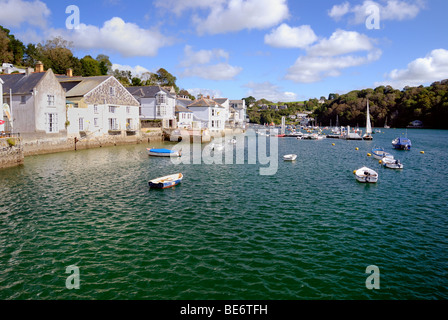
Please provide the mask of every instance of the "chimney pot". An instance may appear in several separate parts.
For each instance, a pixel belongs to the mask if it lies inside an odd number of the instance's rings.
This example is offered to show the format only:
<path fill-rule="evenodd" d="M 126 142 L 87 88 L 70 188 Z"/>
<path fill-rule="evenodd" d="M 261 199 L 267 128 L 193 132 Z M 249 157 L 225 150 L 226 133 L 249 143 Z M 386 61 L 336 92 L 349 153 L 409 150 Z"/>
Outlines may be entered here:
<path fill-rule="evenodd" d="M 68 70 L 67 68 L 67 74 L 65 74 L 69 77 L 73 77 L 73 71 L 70 67 Z"/>
<path fill-rule="evenodd" d="M 40 61 L 38 61 L 35 66 L 35 72 L 40 73 L 40 72 L 44 72 L 44 66 L 42 62 Z"/>

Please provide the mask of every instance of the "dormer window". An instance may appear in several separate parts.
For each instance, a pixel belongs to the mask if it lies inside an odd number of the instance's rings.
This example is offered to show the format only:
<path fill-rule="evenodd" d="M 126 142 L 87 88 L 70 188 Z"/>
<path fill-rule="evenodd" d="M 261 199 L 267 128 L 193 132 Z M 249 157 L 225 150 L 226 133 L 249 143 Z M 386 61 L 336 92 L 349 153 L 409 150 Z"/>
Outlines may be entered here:
<path fill-rule="evenodd" d="M 162 92 L 159 92 L 156 96 L 157 104 L 166 104 L 166 94 Z"/>

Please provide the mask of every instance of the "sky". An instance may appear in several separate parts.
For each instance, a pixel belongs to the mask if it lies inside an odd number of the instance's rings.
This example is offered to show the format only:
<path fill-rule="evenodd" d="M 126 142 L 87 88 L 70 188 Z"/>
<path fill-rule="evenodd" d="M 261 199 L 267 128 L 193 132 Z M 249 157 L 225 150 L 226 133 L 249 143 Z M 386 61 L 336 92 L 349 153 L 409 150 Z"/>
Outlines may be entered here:
<path fill-rule="evenodd" d="M 400 89 L 406 86 L 426 85 L 448 78 L 448 25 L 446 21 L 448 1 L 444 0 L 317 0 L 313 1 L 305 0 L 125 0 L 71 1 L 61 0 L 0 0 L 0 23 L 25 44 L 42 42 L 58 35 L 73 43 L 72 52 L 79 58 L 89 55 L 95 58 L 99 53 L 108 55 L 115 69 L 131 71 L 135 77 L 164 68 L 176 77 L 178 88 L 188 90 L 192 95 L 202 94 L 217 98 L 241 99 L 250 96 L 275 102 L 301 101 L 337 93 L 342 94 L 350 91 L 387 85 Z"/>

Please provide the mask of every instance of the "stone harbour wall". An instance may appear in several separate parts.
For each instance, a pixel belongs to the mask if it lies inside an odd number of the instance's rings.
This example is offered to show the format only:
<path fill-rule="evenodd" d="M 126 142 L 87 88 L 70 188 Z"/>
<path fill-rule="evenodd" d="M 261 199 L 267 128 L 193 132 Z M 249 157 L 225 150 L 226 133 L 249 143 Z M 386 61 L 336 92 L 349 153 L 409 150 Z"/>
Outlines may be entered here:
<path fill-rule="evenodd" d="M 5 168 L 20 165 L 24 163 L 24 155 L 22 147 L 19 138 L 0 138 L 0 168 Z"/>

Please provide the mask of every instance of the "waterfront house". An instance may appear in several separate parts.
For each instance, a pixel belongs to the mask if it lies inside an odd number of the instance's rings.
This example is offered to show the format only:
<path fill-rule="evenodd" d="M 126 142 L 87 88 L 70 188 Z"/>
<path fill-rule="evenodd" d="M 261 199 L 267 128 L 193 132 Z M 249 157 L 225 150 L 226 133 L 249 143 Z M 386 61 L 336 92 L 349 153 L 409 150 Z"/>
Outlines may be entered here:
<path fill-rule="evenodd" d="M 30 69 L 23 73 L 0 75 L 0 79 L 4 82 L 3 87 L 3 102 L 9 105 L 10 113 L 12 117 L 11 121 L 7 121 L 4 127 L 4 131 L 19 133 L 25 139 L 34 139 L 44 137 L 58 138 L 66 136 L 66 130 L 65 126 L 66 118 L 66 102 L 64 90 L 51 69 L 45 72 L 41 63 L 38 63 L 34 72 Z"/>
<path fill-rule="evenodd" d="M 69 137 L 92 138 L 113 135 L 125 137 L 126 136 L 139 134 L 140 130 L 139 113 L 140 104 L 118 80 L 112 76 L 73 77 L 70 69 L 66 75 L 57 77 L 65 91 L 67 110 L 67 133 Z"/>
<path fill-rule="evenodd" d="M 212 133 L 218 133 L 223 132 L 225 127 L 226 117 L 226 113 L 225 108 L 214 100 L 202 97 L 189 104 L 187 108 L 193 112 L 193 127 L 197 128 L 208 129 Z"/>
<path fill-rule="evenodd" d="M 0 124 L 0 134 L 4 132 L 5 131 L 5 127 L 4 123 L 8 120 L 7 117 L 5 122 L 5 119 L 6 115 L 4 114 L 3 107 L 3 85 L 4 83 L 2 79 L 0 79 L 0 105 L 1 109 Z"/>
<path fill-rule="evenodd" d="M 226 121 L 225 125 L 228 126 L 229 124 L 230 117 L 231 113 L 230 108 L 230 100 L 227 98 L 213 98 L 213 100 L 219 104 L 224 107 L 225 111 L 225 121 Z"/>
<path fill-rule="evenodd" d="M 245 100 L 230 100 L 230 106 L 236 110 L 236 119 L 235 117 L 236 126 L 240 127 L 244 129 L 246 124 L 246 114 L 247 110 L 245 102 Z"/>
<path fill-rule="evenodd" d="M 187 108 L 181 105 L 176 105 L 175 110 L 176 115 L 177 119 L 177 127 L 183 129 L 192 129 L 193 125 L 193 112 Z"/>
<path fill-rule="evenodd" d="M 158 121 L 161 122 L 163 128 L 177 128 L 175 111 L 176 101 L 176 95 L 159 86 L 142 86 L 140 87 L 127 87 L 128 92 L 140 103 L 140 119 L 142 128 L 147 128 L 151 127 L 153 123 Z"/>

